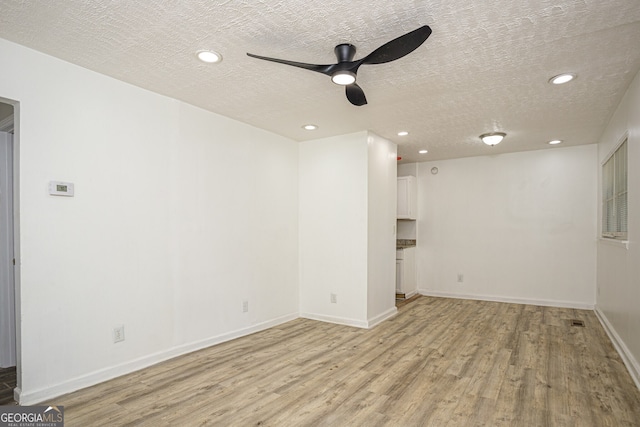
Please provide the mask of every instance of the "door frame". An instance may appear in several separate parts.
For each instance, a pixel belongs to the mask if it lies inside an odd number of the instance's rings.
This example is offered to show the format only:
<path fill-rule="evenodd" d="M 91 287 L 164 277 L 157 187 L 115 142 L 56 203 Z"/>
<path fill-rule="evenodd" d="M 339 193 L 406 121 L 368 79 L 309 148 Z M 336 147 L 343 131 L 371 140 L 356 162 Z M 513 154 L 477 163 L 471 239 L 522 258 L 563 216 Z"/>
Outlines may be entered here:
<path fill-rule="evenodd" d="M 15 284 L 13 262 L 14 264 L 13 225 L 13 136 L 10 132 L 0 131 L 0 234 L 3 238 L 0 242 L 0 262 L 3 266 L 0 278 L 1 305 L 0 318 L 0 368 L 6 368 L 16 366 L 16 347 Z"/>
<path fill-rule="evenodd" d="M 19 101 L 9 99 L 0 97 L 0 102 L 13 105 L 13 116 L 11 120 L 5 119 L 0 122 L 3 131 L 9 132 L 13 132 L 11 161 L 12 167 L 11 182 L 12 180 L 12 194 L 13 204 L 12 208 L 13 254 L 13 267 L 14 315 L 15 337 L 15 364 L 17 371 L 17 385 L 14 391 L 14 399 L 18 400 L 20 393 L 22 381 L 21 356 L 22 356 L 21 345 L 21 294 L 20 221 L 20 194 L 19 189 L 20 163 L 19 159 L 20 147 L 20 105 Z"/>

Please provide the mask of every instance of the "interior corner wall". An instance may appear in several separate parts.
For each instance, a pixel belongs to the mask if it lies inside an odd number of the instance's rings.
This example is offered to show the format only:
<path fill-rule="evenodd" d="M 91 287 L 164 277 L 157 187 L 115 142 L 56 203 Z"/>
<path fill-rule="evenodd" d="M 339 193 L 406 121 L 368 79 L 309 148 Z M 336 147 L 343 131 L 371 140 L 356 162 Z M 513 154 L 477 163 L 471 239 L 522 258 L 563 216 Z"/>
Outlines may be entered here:
<path fill-rule="evenodd" d="M 607 159 L 626 135 L 628 135 L 627 146 L 628 193 L 627 197 L 628 211 L 628 241 L 626 245 L 606 239 L 599 239 L 597 254 L 598 263 L 597 286 L 597 304 L 596 311 L 603 321 L 639 388 L 640 386 L 640 224 L 640 72 L 631 84 L 604 132 L 598 145 L 598 162 L 597 169 L 601 173 L 601 166 Z M 598 191 L 598 211 L 601 219 L 602 191 Z M 599 184 L 601 189 L 601 174 Z"/>
<path fill-rule="evenodd" d="M 367 327 L 367 202 L 367 175 L 368 161 L 367 132 L 359 132 L 351 134 L 299 143 L 299 217 L 300 285 L 300 316 L 308 318 L 361 327 Z M 331 299 L 331 294 L 335 295 L 335 303 Z"/>
<path fill-rule="evenodd" d="M 177 355 L 298 317 L 298 146 L 296 142 L 116 80 L 0 39 L 0 96 L 20 102 L 16 143 L 19 147 L 20 253 L 20 337 L 18 392 L 22 404 L 31 404 L 129 372 Z M 75 183 L 75 197 L 49 196 L 48 183 L 53 180 Z M 112 334 L 117 325 L 124 325 L 126 341 L 114 344 Z M 249 312 L 243 312 L 243 301 L 248 301 Z"/>
<path fill-rule="evenodd" d="M 596 254 L 597 146 L 593 144 L 500 155 L 418 163 L 418 215 L 417 256 L 419 291 L 424 294 L 593 309 L 595 301 Z M 436 175 L 429 172 L 435 165 L 439 170 Z"/>
<path fill-rule="evenodd" d="M 367 319 L 369 328 L 398 312 L 395 306 L 395 263 L 397 200 L 397 145 L 390 141 L 370 132 L 368 136 L 368 259 Z"/>

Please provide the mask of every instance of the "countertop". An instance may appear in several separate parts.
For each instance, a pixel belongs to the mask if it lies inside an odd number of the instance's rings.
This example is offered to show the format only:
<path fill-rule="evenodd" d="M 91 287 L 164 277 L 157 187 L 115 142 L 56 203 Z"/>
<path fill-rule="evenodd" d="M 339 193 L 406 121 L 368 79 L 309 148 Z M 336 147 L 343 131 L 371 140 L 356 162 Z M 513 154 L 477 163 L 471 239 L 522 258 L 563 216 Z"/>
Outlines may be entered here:
<path fill-rule="evenodd" d="M 396 249 L 403 249 L 407 248 L 416 247 L 416 240 L 414 239 L 397 239 L 396 242 Z"/>

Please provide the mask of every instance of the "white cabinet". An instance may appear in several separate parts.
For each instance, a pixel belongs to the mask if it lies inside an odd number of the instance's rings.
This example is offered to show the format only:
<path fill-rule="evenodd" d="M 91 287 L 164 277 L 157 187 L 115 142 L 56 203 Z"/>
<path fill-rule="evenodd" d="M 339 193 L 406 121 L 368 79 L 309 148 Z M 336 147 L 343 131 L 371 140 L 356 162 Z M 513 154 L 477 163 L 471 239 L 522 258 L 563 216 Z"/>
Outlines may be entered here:
<path fill-rule="evenodd" d="M 417 193 L 416 178 L 413 176 L 404 176 L 402 177 L 397 177 L 397 219 L 404 219 L 415 220 L 417 217 Z"/>
<path fill-rule="evenodd" d="M 417 279 L 415 247 L 401 249 L 396 251 L 396 292 L 405 294 L 407 298 L 411 296 L 417 292 Z"/>

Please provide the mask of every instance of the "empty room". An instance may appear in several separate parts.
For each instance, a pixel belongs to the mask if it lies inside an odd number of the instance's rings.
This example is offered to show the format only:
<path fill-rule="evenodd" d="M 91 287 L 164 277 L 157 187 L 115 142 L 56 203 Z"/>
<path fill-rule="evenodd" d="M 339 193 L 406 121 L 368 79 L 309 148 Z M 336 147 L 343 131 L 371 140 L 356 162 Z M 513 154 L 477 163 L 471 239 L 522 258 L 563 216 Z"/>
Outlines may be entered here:
<path fill-rule="evenodd" d="M 636 0 L 487 1 L 307 2 L 62 0 L 53 2 L 0 0 L 0 425 L 30 414 L 55 415 L 67 426 L 184 425 L 369 426 L 640 426 L 640 48 L 640 6 Z"/>

